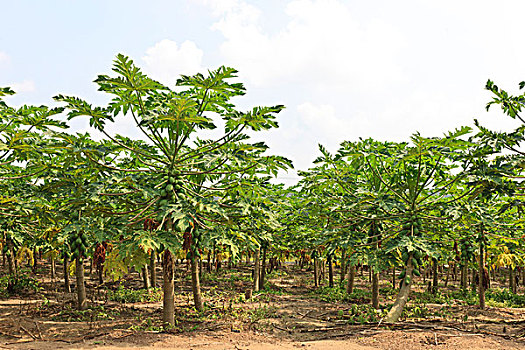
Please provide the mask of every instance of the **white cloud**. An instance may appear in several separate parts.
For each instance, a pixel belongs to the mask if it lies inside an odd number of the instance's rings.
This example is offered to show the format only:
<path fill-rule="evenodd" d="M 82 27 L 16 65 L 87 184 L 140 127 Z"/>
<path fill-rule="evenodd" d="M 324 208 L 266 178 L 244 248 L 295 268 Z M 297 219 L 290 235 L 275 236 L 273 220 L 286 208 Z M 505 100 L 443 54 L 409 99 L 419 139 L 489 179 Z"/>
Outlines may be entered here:
<path fill-rule="evenodd" d="M 191 75 L 196 73 L 202 71 L 202 65 L 203 51 L 196 46 L 192 41 L 185 41 L 179 46 L 176 42 L 166 39 L 164 39 L 146 50 L 146 55 L 142 58 L 145 63 L 144 71 L 153 78 L 167 85 L 172 89 L 181 74 L 187 75 Z"/>
<path fill-rule="evenodd" d="M 403 39 L 396 29 L 387 23 L 378 19 L 362 24 L 352 14 L 349 8 L 340 1 L 330 0 L 294 0 L 287 5 L 286 10 L 289 20 L 276 34 L 269 35 L 260 26 L 262 11 L 243 1 L 227 1 L 228 6 L 222 5 L 222 11 L 216 11 L 222 17 L 211 27 L 223 33 L 225 41 L 221 46 L 221 52 L 228 62 L 240 70 L 242 76 L 255 86 L 273 86 L 285 82 L 293 82 L 308 85 L 343 85 L 353 87 L 376 89 L 388 83 L 397 82 L 404 77 L 396 63 L 396 57 L 404 45 Z"/>
<path fill-rule="evenodd" d="M 14 91 L 18 94 L 19 93 L 33 92 L 36 90 L 34 81 L 30 80 L 25 80 L 21 82 L 17 82 L 9 85 L 12 89 Z"/>
<path fill-rule="evenodd" d="M 0 68 L 3 65 L 7 65 L 10 61 L 10 57 L 5 53 L 1 51 L 0 52 Z"/>

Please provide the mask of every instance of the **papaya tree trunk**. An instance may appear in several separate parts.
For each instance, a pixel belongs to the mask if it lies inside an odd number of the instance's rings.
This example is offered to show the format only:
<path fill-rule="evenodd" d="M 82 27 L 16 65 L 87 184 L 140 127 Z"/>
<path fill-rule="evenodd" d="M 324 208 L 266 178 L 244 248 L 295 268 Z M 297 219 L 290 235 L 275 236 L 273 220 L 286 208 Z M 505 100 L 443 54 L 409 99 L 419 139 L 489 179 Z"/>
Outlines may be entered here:
<path fill-rule="evenodd" d="M 374 271 L 372 271 L 372 307 L 376 309 L 380 308 L 379 307 L 379 273 Z"/>
<path fill-rule="evenodd" d="M 354 284 L 356 272 L 356 266 L 354 265 L 350 265 L 348 269 L 348 275 L 347 286 L 346 290 L 347 294 L 352 294 L 354 290 Z"/>
<path fill-rule="evenodd" d="M 461 281 L 460 283 L 461 289 L 466 290 L 467 288 L 468 270 L 467 262 L 465 261 L 464 261 L 462 266 L 461 267 Z"/>
<path fill-rule="evenodd" d="M 85 285 L 84 266 L 82 257 L 78 256 L 76 259 L 76 281 L 77 303 L 77 310 L 85 310 L 87 306 L 87 301 Z"/>
<path fill-rule="evenodd" d="M 432 288 L 432 294 L 436 294 L 438 291 L 438 260 L 434 258 L 433 260 L 432 258 L 432 273 L 433 277 Z"/>
<path fill-rule="evenodd" d="M 334 287 L 334 275 L 333 266 L 332 255 L 329 255 L 327 259 L 328 266 L 329 282 L 329 287 L 332 288 Z"/>
<path fill-rule="evenodd" d="M 65 254 L 63 261 L 64 280 L 64 284 L 65 292 L 67 293 L 71 293 L 71 288 L 69 276 L 69 257 L 66 255 Z"/>
<path fill-rule="evenodd" d="M 143 267 L 142 266 L 142 271 L 143 285 L 144 289 L 149 290 L 150 288 L 150 282 L 147 265 Z M 101 275 L 100 271 L 99 274 L 99 280 L 101 276 Z M 101 268 L 100 270 L 102 270 Z"/>
<path fill-rule="evenodd" d="M 346 251 L 347 250 L 343 249 L 341 257 L 341 262 L 340 281 L 340 286 L 342 286 L 345 278 L 347 268 L 347 264 Z"/>
<path fill-rule="evenodd" d="M 167 248 L 163 253 L 163 259 L 162 263 L 163 271 L 163 311 L 162 318 L 164 325 L 175 325 L 174 314 L 175 309 L 174 300 L 174 264 L 173 257 L 170 251 Z"/>
<path fill-rule="evenodd" d="M 319 275 L 318 265 L 319 265 L 317 256 L 315 257 L 314 258 L 313 264 L 314 266 L 314 286 L 317 287 L 319 286 L 319 283 L 318 279 Z"/>
<path fill-rule="evenodd" d="M 253 273 L 253 289 L 255 292 L 259 291 L 259 287 L 260 269 L 260 248 L 258 248 L 255 252 L 255 259 Z"/>
<path fill-rule="evenodd" d="M 260 290 L 264 289 L 266 273 L 266 261 L 267 253 L 267 249 L 266 245 L 263 249 L 262 259 L 260 273 L 259 286 L 259 290 Z"/>
<path fill-rule="evenodd" d="M 484 310 L 486 306 L 485 303 L 485 283 L 483 282 L 484 278 L 484 254 L 483 243 L 481 240 L 479 248 L 479 281 L 478 285 L 479 291 L 479 305 L 480 309 Z"/>
<path fill-rule="evenodd" d="M 384 322 L 389 323 L 393 323 L 398 321 L 401 315 L 408 300 L 410 292 L 412 281 L 413 273 L 413 269 L 412 260 L 414 254 L 410 253 L 406 267 L 406 276 L 402 281 L 400 290 L 392 307 L 388 313 L 385 317 Z"/>
<path fill-rule="evenodd" d="M 194 251 L 192 249 L 191 256 L 191 269 L 192 285 L 192 289 L 194 300 L 194 304 L 197 311 L 202 312 L 204 308 L 203 303 L 200 284 L 198 259 L 197 258 Z"/>
<path fill-rule="evenodd" d="M 396 268 L 397 267 L 393 266 L 392 271 L 392 289 L 396 290 Z"/>
<path fill-rule="evenodd" d="M 150 254 L 149 264 L 150 274 L 150 283 L 151 287 L 156 288 L 157 279 L 156 266 L 155 257 L 156 259 L 156 252 L 152 249 L 151 253 Z"/>
<path fill-rule="evenodd" d="M 53 256 L 52 255 L 50 259 L 51 265 L 51 279 L 54 281 L 56 277 L 56 270 L 55 257 Z"/>
<path fill-rule="evenodd" d="M 509 267 L 509 289 L 512 293 L 516 294 L 516 279 L 515 270 L 511 267 Z"/>

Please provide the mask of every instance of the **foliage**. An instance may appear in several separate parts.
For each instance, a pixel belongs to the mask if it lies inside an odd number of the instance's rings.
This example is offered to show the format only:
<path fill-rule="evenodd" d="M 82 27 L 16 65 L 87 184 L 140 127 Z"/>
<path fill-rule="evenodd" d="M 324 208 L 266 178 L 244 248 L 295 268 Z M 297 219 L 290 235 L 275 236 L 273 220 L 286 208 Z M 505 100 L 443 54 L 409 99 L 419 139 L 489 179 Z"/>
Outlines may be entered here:
<path fill-rule="evenodd" d="M 136 290 L 120 286 L 114 291 L 109 290 L 107 296 L 109 300 L 124 303 L 152 302 L 158 302 L 162 300 L 162 290 L 159 288 L 142 289 Z"/>

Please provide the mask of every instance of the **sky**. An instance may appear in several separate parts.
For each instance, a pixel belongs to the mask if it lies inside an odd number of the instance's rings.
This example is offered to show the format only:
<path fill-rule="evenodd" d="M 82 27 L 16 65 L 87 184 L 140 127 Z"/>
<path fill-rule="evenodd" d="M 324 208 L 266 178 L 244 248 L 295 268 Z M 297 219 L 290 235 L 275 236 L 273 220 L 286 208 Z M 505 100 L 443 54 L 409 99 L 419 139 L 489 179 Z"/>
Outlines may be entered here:
<path fill-rule="evenodd" d="M 418 132 L 425 136 L 438 136 L 464 125 L 473 126 L 474 117 L 483 125 L 495 130 L 510 130 L 519 124 L 495 108 L 486 113 L 485 106 L 492 96 L 483 89 L 488 78 L 511 93 L 519 93 L 518 85 L 525 77 L 522 15 L 525 11 L 525 2 L 521 0 L 397 0 L 358 1 L 350 0 L 153 0 L 147 1 L 125 0 L 80 0 L 16 1 L 1 0 L 2 26 L 0 30 L 0 86 L 10 86 L 18 93 L 6 100 L 10 105 L 33 104 L 53 105 L 52 97 L 58 93 L 82 97 L 95 104 L 103 104 L 109 100 L 92 82 L 98 74 L 109 74 L 114 56 L 119 53 L 130 56 L 147 74 L 171 87 L 180 74 L 192 74 L 225 65 L 239 69 L 239 79 L 247 88 L 247 95 L 235 100 L 240 110 L 247 110 L 254 106 L 283 104 L 287 108 L 277 116 L 280 128 L 255 135 L 255 141 L 264 140 L 270 147 L 270 153 L 284 156 L 292 160 L 296 170 L 307 170 L 318 155 L 318 143 L 335 152 L 342 141 L 370 137 L 381 140 L 407 141 L 411 134 Z M 138 136 L 130 123 L 121 118 L 110 128 L 110 132 Z M 72 131 L 88 131 L 87 120 L 77 120 L 72 126 Z M 279 176 L 279 181 L 291 184 L 298 176 L 292 171 Z"/>

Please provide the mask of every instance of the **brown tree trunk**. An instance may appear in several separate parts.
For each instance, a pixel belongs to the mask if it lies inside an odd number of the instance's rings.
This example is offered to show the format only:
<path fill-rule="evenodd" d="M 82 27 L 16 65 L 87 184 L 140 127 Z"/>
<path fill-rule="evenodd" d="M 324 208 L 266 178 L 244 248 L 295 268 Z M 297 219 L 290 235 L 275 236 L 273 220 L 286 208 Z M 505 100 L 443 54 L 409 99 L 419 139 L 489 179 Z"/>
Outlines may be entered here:
<path fill-rule="evenodd" d="M 467 262 L 463 262 L 463 264 L 461 267 L 461 279 L 460 283 L 461 289 L 466 290 L 467 288 L 468 271 L 468 267 Z"/>
<path fill-rule="evenodd" d="M 484 262 L 484 258 L 483 237 L 480 241 L 479 252 L 479 281 L 478 285 L 479 295 L 479 305 L 480 309 L 484 310 L 486 306 L 485 303 L 485 285 L 484 281 L 485 277 L 484 268 L 485 263 Z M 483 236 L 483 231 L 481 233 Z"/>
<path fill-rule="evenodd" d="M 396 268 L 397 267 L 393 266 L 392 271 L 392 289 L 396 290 Z"/>
<path fill-rule="evenodd" d="M 157 282 L 156 264 L 155 260 L 156 256 L 156 253 L 153 249 L 150 254 L 149 266 L 150 272 L 150 284 L 152 288 L 156 288 Z"/>
<path fill-rule="evenodd" d="M 162 319 L 165 326 L 168 325 L 172 326 L 175 324 L 174 315 L 175 308 L 174 301 L 174 262 L 173 257 L 170 251 L 167 248 L 163 253 L 163 263 L 162 261 L 163 269 L 163 310 Z"/>
<path fill-rule="evenodd" d="M 409 254 L 408 263 L 406 267 L 406 275 L 402 282 L 400 290 L 392 307 L 384 319 L 384 322 L 388 323 L 392 323 L 397 322 L 401 315 L 407 302 L 409 297 L 413 274 L 413 267 L 412 262 L 413 254 Z"/>
<path fill-rule="evenodd" d="M 37 273 L 38 261 L 38 251 L 35 247 L 33 250 L 33 254 L 32 269 L 33 274 L 35 274 Z"/>
<path fill-rule="evenodd" d="M 147 265 L 146 265 L 141 269 L 142 271 L 143 285 L 144 289 L 149 290 L 150 288 L 150 282 Z M 99 277 L 100 279 L 100 276 Z"/>
<path fill-rule="evenodd" d="M 69 277 L 69 257 L 66 255 L 65 254 L 63 261 L 64 280 L 64 284 L 65 292 L 67 293 L 71 293 L 71 287 Z"/>
<path fill-rule="evenodd" d="M 347 261 L 346 254 L 346 250 L 343 249 L 341 257 L 341 262 L 340 281 L 340 286 L 342 286 L 345 278 L 347 267 Z"/>
<path fill-rule="evenodd" d="M 263 249 L 262 259 L 260 273 L 259 286 L 259 290 L 260 290 L 264 289 L 266 272 L 266 261 L 267 253 L 267 249 L 266 245 Z"/>
<path fill-rule="evenodd" d="M 354 290 L 354 282 L 356 273 L 356 269 L 355 265 L 350 265 L 348 271 L 348 275 L 347 286 L 346 290 L 347 294 L 352 294 Z"/>
<path fill-rule="evenodd" d="M 56 268 L 55 259 L 52 255 L 50 259 L 51 265 L 51 279 L 54 281 L 56 277 Z"/>
<path fill-rule="evenodd" d="M 436 259 L 432 259 L 432 273 L 433 277 L 432 288 L 432 294 L 436 294 L 438 291 L 438 260 Z"/>
<path fill-rule="evenodd" d="M 76 281 L 77 303 L 77 310 L 85 310 L 87 306 L 87 299 L 86 295 L 85 282 L 84 270 L 83 259 L 80 257 L 76 257 Z"/>
<path fill-rule="evenodd" d="M 509 267 L 509 289 L 512 293 L 516 294 L 517 290 L 516 285 L 516 277 L 515 270 L 511 267 Z"/>
<path fill-rule="evenodd" d="M 314 286 L 317 287 L 319 286 L 319 280 L 318 282 L 319 273 L 319 269 L 318 271 L 319 266 L 317 265 L 319 265 L 317 256 L 315 256 L 313 261 L 314 267 Z"/>
<path fill-rule="evenodd" d="M 259 292 L 259 288 L 260 268 L 260 248 L 258 248 L 255 252 L 255 259 L 253 273 L 253 291 L 257 292 L 258 290 Z"/>
<path fill-rule="evenodd" d="M 476 277 L 476 269 L 474 268 L 472 268 L 471 275 L 471 288 L 473 292 L 475 292 L 477 288 Z"/>
<path fill-rule="evenodd" d="M 334 287 L 334 273 L 333 268 L 332 255 L 329 255 L 327 259 L 328 266 L 329 280 L 329 287 L 332 288 Z"/>
<path fill-rule="evenodd" d="M 379 273 L 374 271 L 372 273 L 372 307 L 376 309 L 379 309 Z"/>
<path fill-rule="evenodd" d="M 202 312 L 204 308 L 203 303 L 200 284 L 199 275 L 199 270 L 197 258 L 193 250 L 191 253 L 191 269 L 192 285 L 192 289 L 194 300 L 194 304 L 197 311 Z"/>

